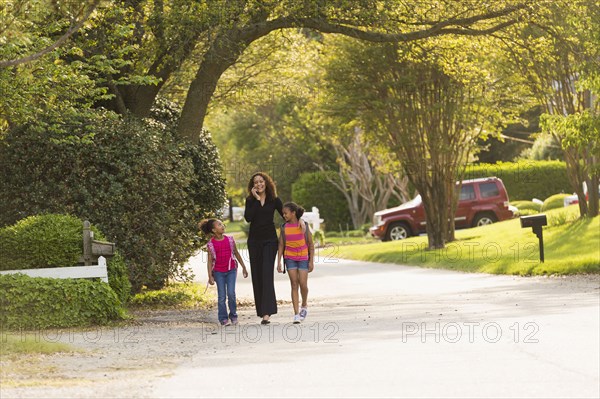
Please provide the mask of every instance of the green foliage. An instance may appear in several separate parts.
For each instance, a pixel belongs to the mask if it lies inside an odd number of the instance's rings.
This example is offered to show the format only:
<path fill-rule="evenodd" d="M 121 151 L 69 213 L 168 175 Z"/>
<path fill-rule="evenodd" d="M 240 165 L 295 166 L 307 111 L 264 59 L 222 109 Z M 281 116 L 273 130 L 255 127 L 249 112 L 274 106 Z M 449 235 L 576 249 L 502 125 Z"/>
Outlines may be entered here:
<path fill-rule="evenodd" d="M 193 283 L 173 283 L 159 290 L 152 290 L 144 289 L 133 297 L 131 301 L 131 305 L 139 307 L 169 307 L 188 308 L 207 307 L 211 298 L 205 292 L 205 287 L 199 284 Z"/>
<path fill-rule="evenodd" d="M 306 209 L 311 209 L 313 206 L 318 208 L 327 230 L 336 230 L 341 226 L 352 224 L 346 200 L 343 194 L 327 180 L 327 174 L 335 177 L 335 172 L 331 171 L 315 172 L 302 174 L 296 182 L 292 186 L 292 197 L 293 201 L 301 205 Z"/>
<path fill-rule="evenodd" d="M 119 300 L 113 290 L 105 283 L 98 281 L 91 281 L 83 279 L 65 279 L 33 278 L 23 275 L 0 275 L 0 324 L 3 328 L 18 329 L 82 326 L 105 324 L 112 320 L 117 320 L 125 318 L 125 312 Z"/>
<path fill-rule="evenodd" d="M 544 202 L 541 208 L 541 211 L 544 212 L 553 209 L 561 208 L 564 207 L 564 198 L 568 196 L 568 194 L 556 194 L 551 196 L 550 196 L 544 200 Z"/>
<path fill-rule="evenodd" d="M 571 188 L 567 176 L 565 163 L 558 161 L 526 161 L 522 160 L 514 163 L 511 162 L 491 164 L 474 164 L 468 165 L 464 177 L 466 179 L 478 178 L 495 176 L 502 179 L 511 200 L 530 200 L 534 198 L 544 199 L 551 195 L 561 192 L 570 192 Z"/>
<path fill-rule="evenodd" d="M 197 233 L 197 220 L 220 209 L 224 201 L 224 183 L 222 179 L 218 153 L 207 133 L 198 144 L 177 144 L 172 128 L 160 122 L 129 117 L 119 118 L 109 113 L 105 113 L 91 120 L 81 117 L 61 127 L 69 129 L 69 137 L 34 123 L 12 129 L 0 143 L 0 162 L 3 166 L 3 176 L 0 180 L 0 225 L 10 224 L 29 215 L 51 212 L 72 214 L 89 220 L 105 232 L 108 240 L 115 242 L 128 263 L 130 279 L 135 290 L 142 286 L 161 287 L 169 276 L 187 277 L 182 269 L 186 261 L 203 243 L 194 240 Z"/>
<path fill-rule="evenodd" d="M 48 214 L 27 217 L 10 226 L 0 228 L 0 270 L 18 270 L 42 268 L 77 266 L 80 258 L 83 253 L 83 224 L 81 220 L 71 215 Z M 129 299 L 131 292 L 131 284 L 128 278 L 127 268 L 124 259 L 117 250 L 116 255 L 107 261 L 109 284 L 121 302 L 126 303 Z M 96 239 L 103 240 L 105 236 L 92 224 L 91 229 Z"/>
<path fill-rule="evenodd" d="M 77 217 L 62 215 L 50 214 L 48 215 L 27 217 L 10 226 L 0 229 L 0 260 L 0 270 L 13 270 L 73 266 L 77 265 L 79 258 L 83 253 L 82 234 L 82 223 Z"/>
<path fill-rule="evenodd" d="M 122 304 L 126 304 L 130 300 L 132 286 L 129 280 L 127 265 L 122 255 L 117 251 L 115 255 L 107 261 L 107 269 L 109 284 Z"/>
<path fill-rule="evenodd" d="M 541 205 L 534 203 L 536 202 L 523 200 L 521 201 L 510 201 L 510 204 L 518 208 L 522 216 L 524 211 L 532 211 L 533 213 L 537 213 L 541 211 Z"/>
<path fill-rule="evenodd" d="M 534 142 L 531 148 L 526 149 L 520 156 L 523 158 L 534 160 L 563 160 L 564 156 L 560 143 L 556 138 L 548 134 L 541 134 Z"/>

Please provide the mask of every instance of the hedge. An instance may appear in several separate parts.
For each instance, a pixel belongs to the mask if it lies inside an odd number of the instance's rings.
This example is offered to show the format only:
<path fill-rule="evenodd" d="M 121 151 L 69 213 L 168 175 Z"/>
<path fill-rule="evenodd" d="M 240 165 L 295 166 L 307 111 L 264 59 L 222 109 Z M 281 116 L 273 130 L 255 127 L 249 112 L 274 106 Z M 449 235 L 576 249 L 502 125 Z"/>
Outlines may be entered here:
<path fill-rule="evenodd" d="M 187 261 L 201 246 L 202 242 L 196 240 L 198 220 L 212 214 L 221 208 L 225 200 L 224 182 L 218 152 L 208 132 L 203 131 L 197 144 L 183 143 L 176 137 L 175 122 L 167 112 L 150 119 L 140 119 L 130 115 L 123 117 L 98 110 L 94 118 L 84 115 L 64 121 L 36 121 L 10 129 L 0 141 L 0 162 L 3 172 L 0 182 L 0 226 L 12 224 L 27 216 L 45 213 L 71 214 L 96 224 L 106 235 L 109 241 L 115 242 L 129 265 L 129 277 L 136 291 L 145 285 L 152 288 L 161 288 L 170 277 L 185 277 L 184 268 Z"/>
<path fill-rule="evenodd" d="M 74 216 L 54 214 L 47 214 L 28 217 L 12 225 L 0 229 L 0 270 L 14 270 L 77 266 L 79 261 L 79 257 L 83 254 L 83 244 L 82 240 L 83 228 L 83 222 Z M 118 253 L 107 262 L 109 284 L 123 304 L 129 300 L 131 292 L 131 285 L 128 278 L 127 268 L 123 257 Z M 105 236 L 93 224 L 91 228 L 96 239 L 102 240 Z"/>
<path fill-rule="evenodd" d="M 524 160 L 517 162 L 501 162 L 494 164 L 474 164 L 468 165 L 465 174 L 464 179 L 470 179 L 494 176 L 502 179 L 511 201 L 520 200 L 531 200 L 535 198 L 543 200 L 552 195 L 559 193 L 571 193 L 573 190 L 568 179 L 566 171 L 566 164 L 561 161 L 543 161 Z"/>
<path fill-rule="evenodd" d="M 108 285 L 100 281 L 93 281 L 82 279 L 68 279 L 34 278 L 19 274 L 0 275 L 0 327 L 10 329 L 22 329 L 100 325 L 113 320 L 119 320 L 125 318 L 125 311 L 115 293 Z"/>

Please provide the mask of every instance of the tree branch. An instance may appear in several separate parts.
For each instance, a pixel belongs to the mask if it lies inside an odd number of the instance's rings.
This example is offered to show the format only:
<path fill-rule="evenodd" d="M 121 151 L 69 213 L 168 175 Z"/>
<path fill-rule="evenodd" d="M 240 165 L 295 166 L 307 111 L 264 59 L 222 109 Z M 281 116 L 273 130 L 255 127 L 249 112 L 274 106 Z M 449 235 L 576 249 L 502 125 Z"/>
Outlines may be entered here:
<path fill-rule="evenodd" d="M 74 25 L 62 36 L 53 44 L 38 52 L 22 58 L 12 60 L 8 60 L 0 61 L 0 67 L 5 67 L 14 66 L 36 60 L 40 58 L 59 47 L 65 42 L 77 31 L 82 27 L 85 22 L 96 8 L 101 0 L 93 0 L 89 8 L 81 20 Z"/>

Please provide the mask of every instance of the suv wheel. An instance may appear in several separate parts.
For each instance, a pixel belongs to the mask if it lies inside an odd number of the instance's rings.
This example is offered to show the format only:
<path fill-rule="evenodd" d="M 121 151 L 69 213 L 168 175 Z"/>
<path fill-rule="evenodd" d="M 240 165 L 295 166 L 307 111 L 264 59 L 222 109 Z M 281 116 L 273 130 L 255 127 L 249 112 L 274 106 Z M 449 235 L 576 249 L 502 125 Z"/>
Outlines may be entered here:
<path fill-rule="evenodd" d="M 411 235 L 408 227 L 403 223 L 392 223 L 386 233 L 385 241 L 392 241 L 405 239 Z"/>
<path fill-rule="evenodd" d="M 492 224 L 496 222 L 497 220 L 494 214 L 484 213 L 482 214 L 477 214 L 473 222 L 473 227 L 478 227 Z"/>

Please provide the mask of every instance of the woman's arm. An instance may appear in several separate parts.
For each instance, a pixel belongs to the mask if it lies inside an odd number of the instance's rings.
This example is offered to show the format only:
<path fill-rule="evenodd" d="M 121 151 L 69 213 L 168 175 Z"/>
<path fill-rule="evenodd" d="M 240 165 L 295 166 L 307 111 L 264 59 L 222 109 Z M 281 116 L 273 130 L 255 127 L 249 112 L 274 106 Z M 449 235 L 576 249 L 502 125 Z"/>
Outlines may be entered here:
<path fill-rule="evenodd" d="M 308 237 L 308 241 L 309 261 L 309 267 L 308 271 L 309 273 L 313 271 L 314 267 L 314 243 L 312 234 L 309 230 Z"/>
<path fill-rule="evenodd" d="M 243 277 L 246 278 L 248 277 L 248 273 L 246 267 L 240 254 L 237 248 L 237 246 L 234 241 L 234 254 L 238 262 L 242 267 L 243 271 Z"/>
<path fill-rule="evenodd" d="M 280 273 L 284 272 L 283 271 L 281 261 L 282 255 L 284 250 L 283 243 L 283 236 L 284 232 L 281 232 L 279 239 L 278 247 L 277 260 L 277 271 Z"/>
<path fill-rule="evenodd" d="M 247 222 L 250 223 L 252 222 L 255 216 L 258 209 L 258 206 L 259 202 L 254 198 L 248 197 L 247 199 L 246 197 L 245 208 L 244 217 Z"/>
<path fill-rule="evenodd" d="M 276 197 L 275 202 L 275 208 L 283 219 L 283 215 L 282 211 L 283 209 L 283 204 L 280 198 L 278 197 Z"/>

